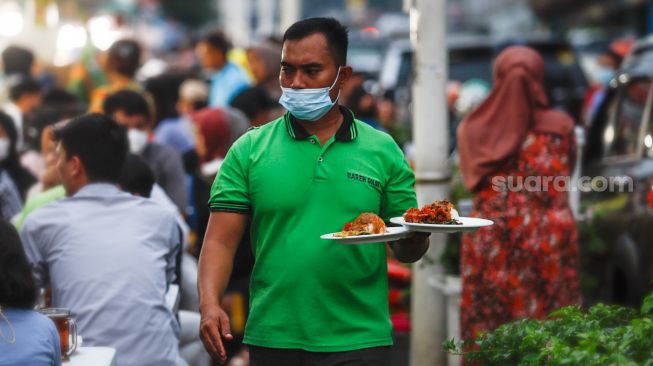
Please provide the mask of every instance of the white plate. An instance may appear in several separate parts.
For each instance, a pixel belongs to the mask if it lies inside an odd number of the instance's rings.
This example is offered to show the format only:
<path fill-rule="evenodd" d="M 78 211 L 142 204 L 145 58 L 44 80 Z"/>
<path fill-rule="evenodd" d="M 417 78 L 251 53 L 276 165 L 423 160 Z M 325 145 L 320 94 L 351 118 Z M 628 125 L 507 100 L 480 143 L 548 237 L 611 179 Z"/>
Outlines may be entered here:
<path fill-rule="evenodd" d="M 393 223 L 402 225 L 410 231 L 414 231 L 436 233 L 444 233 L 467 232 L 474 231 L 482 227 L 493 225 L 493 221 L 485 219 L 468 217 L 460 217 L 459 219 L 462 223 L 462 225 L 443 224 L 422 224 L 405 222 L 404 217 L 396 217 L 389 220 Z"/>
<path fill-rule="evenodd" d="M 364 235 L 344 237 L 337 237 L 333 235 L 337 233 L 324 234 L 319 238 L 327 240 L 332 240 L 340 244 L 360 244 L 377 243 L 395 241 L 406 237 L 409 231 L 404 227 L 387 227 L 387 232 L 383 234 Z"/>

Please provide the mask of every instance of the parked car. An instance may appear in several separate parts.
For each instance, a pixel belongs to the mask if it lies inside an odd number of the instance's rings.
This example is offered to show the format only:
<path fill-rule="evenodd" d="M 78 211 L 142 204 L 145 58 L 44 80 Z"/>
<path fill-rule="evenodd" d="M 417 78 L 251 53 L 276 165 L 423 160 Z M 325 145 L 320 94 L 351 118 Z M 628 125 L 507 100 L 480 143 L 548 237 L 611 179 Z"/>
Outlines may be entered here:
<path fill-rule="evenodd" d="M 553 105 L 564 110 L 572 115 L 578 121 L 580 117 L 583 100 L 588 84 L 575 53 L 572 47 L 565 41 L 546 38 L 506 39 L 495 39 L 474 35 L 450 35 L 447 41 L 449 52 L 449 80 L 463 82 L 473 79 L 481 79 L 492 85 L 492 63 L 496 55 L 505 48 L 511 45 L 524 45 L 534 48 L 543 56 L 545 63 L 545 84 Z M 409 40 L 405 39 L 393 42 L 389 45 L 385 55 L 384 65 L 379 78 L 381 89 L 394 91 L 398 104 L 407 105 L 410 101 L 410 87 L 413 75 L 413 52 Z"/>
<path fill-rule="evenodd" d="M 605 301 L 637 306 L 653 288 L 653 114 L 653 39 L 647 39 L 636 44 L 611 83 L 597 114 L 588 127 L 587 140 L 582 167 L 582 175 L 594 178 L 595 189 L 581 194 L 581 217 L 580 221 L 583 263 L 587 278 L 585 291 L 590 301 Z M 605 178 L 614 186 L 605 192 L 597 183 Z"/>

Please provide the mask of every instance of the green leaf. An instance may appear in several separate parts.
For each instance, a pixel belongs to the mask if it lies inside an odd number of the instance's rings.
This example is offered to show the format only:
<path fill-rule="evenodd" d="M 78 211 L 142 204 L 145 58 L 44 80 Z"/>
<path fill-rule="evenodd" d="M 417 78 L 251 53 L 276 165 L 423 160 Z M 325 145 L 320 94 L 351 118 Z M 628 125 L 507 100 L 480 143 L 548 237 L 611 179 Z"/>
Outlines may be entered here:
<path fill-rule="evenodd" d="M 648 314 L 653 314 L 653 294 L 649 295 L 644 299 L 643 304 L 641 308 L 641 314 L 645 315 Z"/>

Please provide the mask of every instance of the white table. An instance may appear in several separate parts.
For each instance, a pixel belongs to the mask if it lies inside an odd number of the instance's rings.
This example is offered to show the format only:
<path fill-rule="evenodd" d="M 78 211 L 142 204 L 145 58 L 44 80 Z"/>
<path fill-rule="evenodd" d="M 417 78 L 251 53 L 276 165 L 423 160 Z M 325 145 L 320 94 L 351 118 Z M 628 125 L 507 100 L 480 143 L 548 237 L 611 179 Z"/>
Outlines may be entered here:
<path fill-rule="evenodd" d="M 114 348 L 106 347 L 78 347 L 76 351 L 71 355 L 69 360 L 62 362 L 62 365 L 69 366 L 116 366 L 116 351 Z"/>

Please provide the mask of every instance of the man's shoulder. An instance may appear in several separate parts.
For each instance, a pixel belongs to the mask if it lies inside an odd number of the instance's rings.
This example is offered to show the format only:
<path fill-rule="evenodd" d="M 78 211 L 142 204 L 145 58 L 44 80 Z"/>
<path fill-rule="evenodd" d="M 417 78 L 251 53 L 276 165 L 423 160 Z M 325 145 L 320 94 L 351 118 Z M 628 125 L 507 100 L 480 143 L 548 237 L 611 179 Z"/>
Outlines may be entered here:
<path fill-rule="evenodd" d="M 71 198 L 64 198 L 51 201 L 39 207 L 34 208 L 25 219 L 21 229 L 26 229 L 30 228 L 39 231 L 41 227 L 46 227 L 55 224 L 68 222 L 67 218 L 72 209 L 70 199 Z"/>

